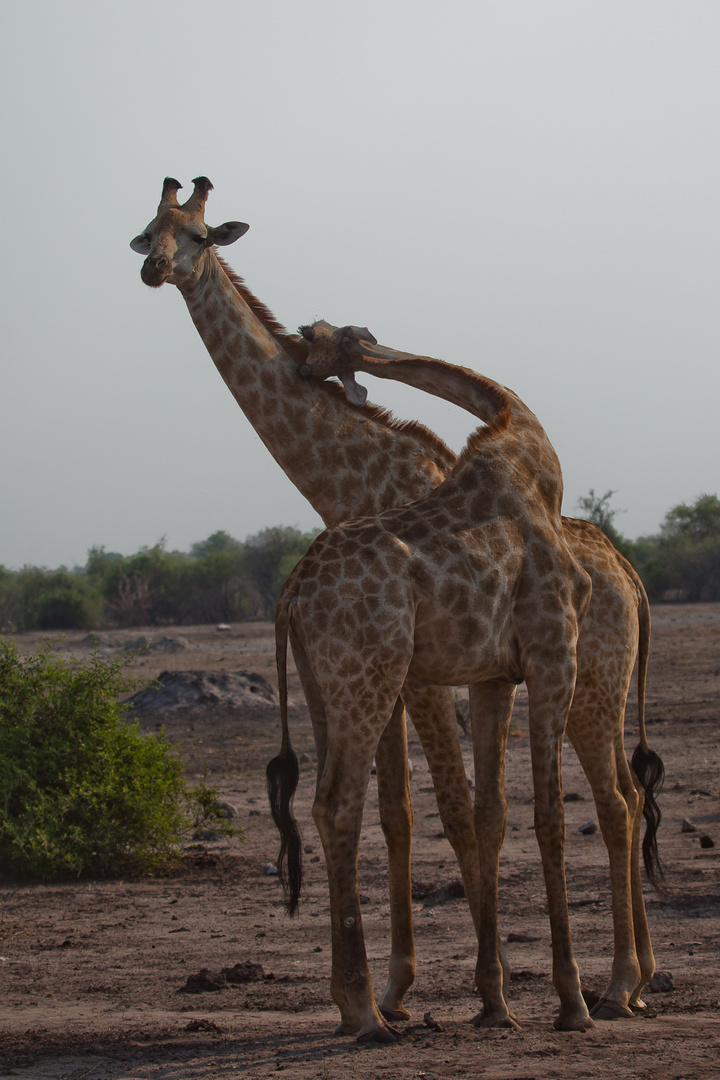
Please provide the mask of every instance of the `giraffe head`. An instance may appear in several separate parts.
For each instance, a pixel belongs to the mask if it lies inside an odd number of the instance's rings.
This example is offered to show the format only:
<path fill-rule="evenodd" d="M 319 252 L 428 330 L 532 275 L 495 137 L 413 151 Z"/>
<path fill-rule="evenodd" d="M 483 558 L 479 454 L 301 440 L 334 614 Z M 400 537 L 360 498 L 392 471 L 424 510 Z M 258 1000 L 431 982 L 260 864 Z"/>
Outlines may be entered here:
<path fill-rule="evenodd" d="M 166 178 L 163 184 L 162 197 L 155 217 L 142 233 L 132 240 L 130 245 L 133 250 L 146 256 L 141 272 L 143 282 L 152 287 L 159 287 L 166 281 L 181 286 L 197 273 L 205 252 L 214 245 L 230 245 L 250 228 L 246 223 L 231 221 L 217 227 L 206 226 L 204 219 L 205 202 L 214 185 L 204 176 L 194 179 L 194 192 L 184 204 L 178 203 L 177 192 L 182 185 L 174 178 Z"/>
<path fill-rule="evenodd" d="M 377 345 L 377 341 L 366 327 L 346 326 L 341 328 L 335 327 L 322 319 L 313 324 L 299 327 L 301 335 L 310 345 L 308 356 L 298 370 L 301 376 L 324 379 L 336 375 L 343 384 L 347 399 L 354 405 L 363 405 L 367 398 L 367 391 L 355 381 L 354 375 L 358 359 L 362 356 L 363 348 Z"/>

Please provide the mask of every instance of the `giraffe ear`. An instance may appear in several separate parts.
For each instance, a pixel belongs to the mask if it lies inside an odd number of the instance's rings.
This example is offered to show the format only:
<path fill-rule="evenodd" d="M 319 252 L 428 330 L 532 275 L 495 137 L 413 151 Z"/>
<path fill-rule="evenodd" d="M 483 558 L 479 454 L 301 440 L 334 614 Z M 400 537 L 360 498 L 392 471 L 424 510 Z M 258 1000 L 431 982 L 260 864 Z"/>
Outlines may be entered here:
<path fill-rule="evenodd" d="M 354 374 L 350 373 L 340 373 L 340 378 L 344 388 L 347 400 L 352 404 L 358 406 L 364 405 L 367 399 L 367 390 L 355 381 Z"/>
<path fill-rule="evenodd" d="M 144 233 L 134 238 L 130 243 L 130 246 L 132 250 L 140 254 L 147 255 L 151 249 L 151 239 Z"/>
<path fill-rule="evenodd" d="M 231 221 L 223 224 L 217 227 L 208 227 L 208 244 L 223 246 L 229 245 L 233 243 L 248 231 L 249 225 L 243 222 Z"/>

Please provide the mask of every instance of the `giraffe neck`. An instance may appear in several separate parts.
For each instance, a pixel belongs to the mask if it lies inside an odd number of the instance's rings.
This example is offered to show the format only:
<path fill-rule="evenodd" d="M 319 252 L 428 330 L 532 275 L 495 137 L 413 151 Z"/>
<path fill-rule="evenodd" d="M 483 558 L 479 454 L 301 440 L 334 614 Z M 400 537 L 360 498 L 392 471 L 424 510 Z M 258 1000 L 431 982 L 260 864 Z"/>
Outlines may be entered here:
<path fill-rule="evenodd" d="M 466 447 L 443 486 L 442 499 L 459 508 L 463 504 L 463 492 L 473 498 L 483 490 L 500 492 L 504 475 L 532 503 L 536 512 L 549 519 L 555 528 L 559 528 L 563 488 L 561 467 L 555 451 L 537 417 L 515 393 L 486 376 L 433 358 L 402 353 L 380 345 L 372 347 L 364 341 L 362 353 L 353 353 L 349 362 L 355 371 L 365 371 L 381 378 L 401 381 L 458 405 L 484 421 L 487 426 L 471 434 Z M 337 358 L 331 349 L 330 360 L 324 350 L 327 344 L 321 340 L 316 352 L 326 361 L 326 370 L 335 371 Z M 499 512 L 497 505 L 482 503 L 491 517 Z M 478 516 L 474 511 L 468 518 L 474 521 Z"/>
<path fill-rule="evenodd" d="M 222 378 L 270 453 L 328 525 L 376 512 L 421 496 L 441 482 L 455 460 L 451 451 L 421 425 L 396 425 L 380 409 L 351 407 L 334 385 L 299 377 L 297 369 L 303 344 L 286 333 L 257 300 L 252 307 L 212 250 L 207 250 L 194 281 L 181 289 L 191 316 Z"/>
<path fill-rule="evenodd" d="M 444 486 L 445 498 L 455 505 L 461 504 L 464 498 L 474 498 L 477 492 L 494 492 L 495 501 L 483 504 L 483 511 L 489 519 L 499 515 L 518 514 L 517 504 L 513 510 L 505 497 L 506 492 L 522 493 L 521 511 L 559 531 L 562 525 L 563 476 L 557 454 L 544 429 L 530 409 L 511 391 L 503 388 L 509 404 L 508 426 L 495 436 L 490 428 L 473 433 Z"/>

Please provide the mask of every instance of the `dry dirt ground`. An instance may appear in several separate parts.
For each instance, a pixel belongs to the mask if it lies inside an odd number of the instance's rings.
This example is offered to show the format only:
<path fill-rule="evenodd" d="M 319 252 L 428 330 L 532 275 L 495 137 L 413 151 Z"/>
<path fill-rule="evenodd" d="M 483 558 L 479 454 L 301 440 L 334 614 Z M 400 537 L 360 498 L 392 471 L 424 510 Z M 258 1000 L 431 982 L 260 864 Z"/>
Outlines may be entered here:
<path fill-rule="evenodd" d="M 279 1075 L 326 1080 L 474 1076 L 489 1078 L 673 1078 L 720 1077 L 720 605 L 659 607 L 655 609 L 649 689 L 649 738 L 667 765 L 660 844 L 669 886 L 664 896 L 645 890 L 658 967 L 674 976 L 674 990 L 647 995 L 648 1009 L 631 1020 L 598 1024 L 588 1034 L 555 1033 L 551 1023 L 557 1007 L 550 977 L 549 933 L 539 859 L 533 831 L 526 710 L 519 699 L 508 758 L 508 829 L 501 870 L 501 929 L 512 960 L 511 1005 L 523 1027 L 518 1033 L 477 1030 L 467 1023 L 480 1007 L 473 992 L 474 940 L 466 902 L 458 898 L 432 906 L 416 901 L 418 978 L 406 1001 L 414 1017 L 395 1046 L 367 1047 L 332 1034 L 337 1015 L 329 997 L 330 933 L 324 860 L 310 814 L 314 772 L 312 739 L 296 676 L 291 683 L 294 744 L 305 756 L 296 808 L 308 848 L 306 894 L 297 920 L 285 918 L 277 879 L 260 872 L 277 855 L 277 839 L 266 803 L 263 767 L 278 748 L 277 709 L 259 700 L 242 709 L 210 704 L 142 716 L 148 730 L 163 722 L 192 777 L 206 768 L 224 798 L 238 807 L 245 842 L 205 840 L 188 847 L 177 873 L 149 879 L 0 887 L 1 1076 L 45 1080 L 200 1080 Z M 596 815 L 574 752 L 567 747 L 564 768 L 567 825 L 567 864 L 574 944 L 585 987 L 600 991 L 609 976 L 612 936 L 605 851 L 599 834 L 583 835 L 578 829 Z M 164 670 L 255 671 L 274 681 L 272 627 L 256 622 L 221 632 L 210 626 L 145 632 L 156 644 L 134 664 L 142 680 Z M 376 986 L 383 984 L 390 946 L 385 858 L 373 778 L 368 795 L 360 860 L 365 932 Z M 412 787 L 416 818 L 412 870 L 420 895 L 458 878 L 452 851 L 442 833 L 430 779 L 417 739 L 411 731 Z M 189 976 L 251 962 L 255 980 L 195 994 L 181 993 Z M 132 635 L 115 631 L 100 641 L 113 655 Z M 71 633 L 60 646 L 80 654 L 90 647 Z M 629 707 L 627 745 L 636 745 L 635 708 Z M 696 832 L 680 832 L 684 817 L 698 825 Z M 22 636 L 21 648 L 32 648 L 33 638 Z M 471 776 L 470 745 L 462 740 Z M 426 1013 L 441 1029 L 423 1023 Z M 703 833 L 716 844 L 701 846 Z"/>

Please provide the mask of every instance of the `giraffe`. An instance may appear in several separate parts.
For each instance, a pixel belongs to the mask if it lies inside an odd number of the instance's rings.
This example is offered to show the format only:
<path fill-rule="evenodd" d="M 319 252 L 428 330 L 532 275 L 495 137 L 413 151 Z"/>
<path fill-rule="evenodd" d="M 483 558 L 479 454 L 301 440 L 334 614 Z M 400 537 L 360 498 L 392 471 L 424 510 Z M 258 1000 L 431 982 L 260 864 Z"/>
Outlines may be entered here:
<path fill-rule="evenodd" d="M 649 604 L 640 577 L 600 530 L 585 520 L 562 518 L 563 535 L 591 578 L 595 620 L 600 610 L 606 623 L 626 645 L 625 657 L 616 646 L 602 664 L 599 656 L 612 640 L 612 630 L 602 635 L 600 627 L 584 624 L 578 643 L 578 675 L 566 732 L 590 782 L 610 859 L 615 945 L 612 984 L 593 1009 L 595 1019 L 618 1019 L 645 1008 L 639 994 L 654 968 L 639 871 L 640 827 L 643 812 L 648 825 L 642 846 L 647 875 L 657 888 L 663 883 L 656 836 L 661 817 L 655 796 L 664 779 L 663 762 L 647 743 L 645 728 L 645 690 L 650 632 Z M 336 328 L 322 321 L 299 329 L 311 344 L 311 353 L 298 371 L 305 377 L 325 378 L 334 374 L 342 380 L 349 400 L 364 400 L 367 392 L 355 382 L 355 371 L 367 370 L 377 377 L 401 380 L 467 408 L 455 378 L 449 378 L 447 364 L 381 347 L 366 328 L 350 327 Z M 636 654 L 638 658 L 638 718 L 640 739 L 630 769 L 624 747 L 624 706 Z M 604 708 L 593 694 L 603 682 Z M 474 373 L 465 371 L 465 378 L 472 380 Z"/>
<path fill-rule="evenodd" d="M 231 244 L 248 230 L 246 224 L 232 221 L 215 228 L 205 225 L 205 203 L 213 184 L 200 176 L 187 203 L 178 203 L 179 181 L 167 177 L 156 216 L 130 245 L 145 257 L 141 277 L 152 288 L 168 282 L 177 286 L 223 380 L 275 459 L 329 526 L 405 503 L 432 491 L 454 466 L 456 456 L 423 425 L 400 423 L 375 406 L 353 407 L 334 385 L 298 376 L 308 357 L 309 343 L 287 332 L 218 255 L 214 247 Z M 621 791 L 614 778 L 623 776 L 622 721 L 633 663 L 639 649 L 639 695 L 644 687 L 649 628 L 647 600 L 637 576 L 593 525 L 564 518 L 563 529 L 570 547 L 593 580 L 593 595 L 578 646 L 579 675 L 568 731 L 593 787 L 604 837 L 618 829 L 617 800 L 627 796 L 626 813 L 633 819 L 632 903 L 640 971 L 630 1000 L 618 987 L 617 970 L 626 968 L 626 947 L 616 931 L 613 977 L 606 999 L 642 1008 L 639 993 L 655 970 L 638 872 L 641 793 Z M 415 976 L 409 860 L 412 823 L 404 716 L 398 711 L 384 730 L 377 752 L 378 788 L 381 818 L 388 848 L 391 919 L 391 954 L 387 984 L 380 998 L 380 1010 L 390 1021 L 409 1017 L 402 1000 Z M 445 831 L 457 856 L 475 926 L 479 934 L 479 874 L 470 802 L 458 740 L 451 692 L 447 688 L 406 684 L 402 692 L 428 759 Z M 308 700 L 316 731 L 323 728 L 322 702 Z"/>
<path fill-rule="evenodd" d="M 375 1003 L 365 952 L 357 878 L 357 861 L 363 808 L 373 757 L 384 727 L 400 705 L 402 688 L 407 679 L 441 685 L 468 684 L 476 777 L 475 827 L 481 874 L 481 923 L 476 974 L 486 1020 L 494 1025 L 515 1026 L 503 993 L 502 969 L 497 949 L 497 892 L 499 853 L 505 829 L 504 758 L 515 687 L 527 683 L 536 831 L 545 877 L 553 950 L 553 981 L 561 1003 L 557 1028 L 582 1031 L 591 1025 L 571 947 L 563 860 L 564 826 L 561 780 L 562 743 L 575 686 L 577 639 L 591 597 L 591 581 L 561 536 L 562 476 L 559 461 L 538 420 L 515 394 L 483 376 L 426 358 L 401 357 L 389 362 L 381 349 L 382 365 L 391 363 L 395 377 L 460 402 L 488 425 L 476 431 L 445 482 L 428 495 L 405 506 L 329 529 L 313 543 L 290 577 L 278 602 L 276 628 L 282 733 L 281 753 L 267 766 L 271 804 L 285 844 L 290 880 L 290 906 L 296 905 L 300 886 L 300 841 L 288 808 L 298 778 L 287 722 L 286 649 L 292 627 L 294 656 L 303 656 L 303 671 L 311 673 L 311 694 L 323 700 L 326 724 L 318 749 L 318 780 L 312 813 L 324 847 L 329 882 L 332 932 L 332 995 L 341 1012 L 341 1029 L 362 1039 L 385 1039 L 387 1029 Z"/>

